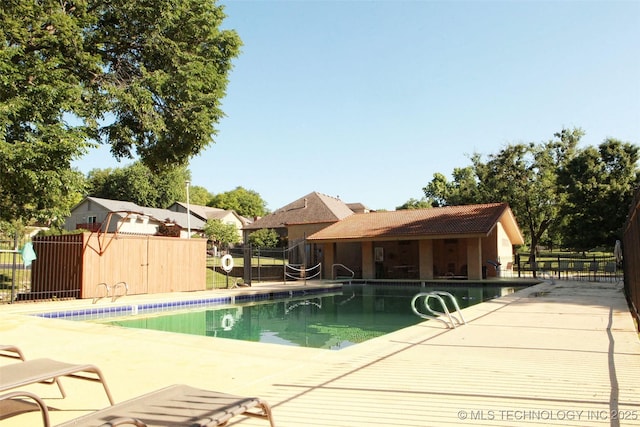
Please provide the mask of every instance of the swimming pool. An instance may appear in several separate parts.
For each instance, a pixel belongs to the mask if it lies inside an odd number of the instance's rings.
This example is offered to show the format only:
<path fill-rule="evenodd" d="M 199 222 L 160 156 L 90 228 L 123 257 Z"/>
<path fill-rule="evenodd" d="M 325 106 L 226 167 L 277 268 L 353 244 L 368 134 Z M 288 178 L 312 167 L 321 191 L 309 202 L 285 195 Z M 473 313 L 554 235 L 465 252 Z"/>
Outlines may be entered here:
<path fill-rule="evenodd" d="M 446 291 L 454 295 L 462 308 L 511 293 L 527 286 L 507 286 L 487 285 L 467 286 L 458 284 L 449 286 L 367 285 L 345 285 L 339 291 L 293 295 L 275 300 L 258 300 L 222 307 L 218 304 L 210 307 L 203 307 L 172 313 L 163 312 L 96 321 L 124 327 L 160 330 L 170 332 L 259 342 L 337 350 L 425 321 L 413 313 L 410 306 L 411 300 L 416 293 L 434 290 Z"/>

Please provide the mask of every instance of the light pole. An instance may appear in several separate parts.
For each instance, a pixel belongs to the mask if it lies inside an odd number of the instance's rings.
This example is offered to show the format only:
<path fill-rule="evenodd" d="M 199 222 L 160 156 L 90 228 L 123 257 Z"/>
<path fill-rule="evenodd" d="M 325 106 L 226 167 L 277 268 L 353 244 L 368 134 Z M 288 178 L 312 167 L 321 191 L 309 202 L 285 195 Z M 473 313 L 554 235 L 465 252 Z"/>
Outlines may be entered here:
<path fill-rule="evenodd" d="M 187 220 L 188 234 L 187 238 L 190 239 L 191 234 L 190 207 L 190 200 L 189 193 L 190 181 L 186 180 L 186 194 L 187 214 Z"/>

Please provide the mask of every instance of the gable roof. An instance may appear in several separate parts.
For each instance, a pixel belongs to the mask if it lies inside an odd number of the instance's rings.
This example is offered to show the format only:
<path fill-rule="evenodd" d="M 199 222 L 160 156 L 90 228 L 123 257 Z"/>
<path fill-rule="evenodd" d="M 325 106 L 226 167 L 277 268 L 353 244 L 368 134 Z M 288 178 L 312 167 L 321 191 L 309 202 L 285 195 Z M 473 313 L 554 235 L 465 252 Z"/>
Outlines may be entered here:
<path fill-rule="evenodd" d="M 87 197 L 81 204 L 85 201 L 89 201 L 97 204 L 101 206 L 106 210 L 110 212 L 130 212 L 145 215 L 162 222 L 171 222 L 180 226 L 181 228 L 186 229 L 190 226 L 193 229 L 201 230 L 204 226 L 204 222 L 197 218 L 193 217 L 189 220 L 186 213 L 172 211 L 167 209 L 144 207 L 138 205 L 132 202 L 107 199 L 92 197 Z"/>
<path fill-rule="evenodd" d="M 524 244 L 523 238 L 510 208 L 506 203 L 494 203 L 491 204 L 452 206 L 437 208 L 375 212 L 350 216 L 334 224 L 307 237 L 307 240 L 314 242 L 344 240 L 369 240 L 431 238 L 442 238 L 484 236 L 488 235 L 499 221 L 503 221 L 503 226 L 513 244 Z"/>
<path fill-rule="evenodd" d="M 199 205 L 189 204 L 189 210 L 191 214 L 201 219 L 205 222 L 210 219 L 216 219 L 223 220 L 229 215 L 234 215 L 243 225 L 251 222 L 246 218 L 241 216 L 232 210 L 228 210 L 212 207 Z M 177 211 L 178 207 L 181 207 L 186 213 L 187 209 L 187 204 L 182 202 L 176 202 L 168 208 L 173 211 Z"/>
<path fill-rule="evenodd" d="M 313 192 L 285 206 L 245 227 L 247 229 L 281 228 L 293 225 L 336 222 L 353 215 L 354 213 L 346 204 L 339 199 L 316 192 Z"/>
<path fill-rule="evenodd" d="M 361 203 L 357 202 L 355 203 L 348 203 L 347 206 L 355 213 L 368 213 L 371 211 L 368 207 Z"/>
<path fill-rule="evenodd" d="M 201 205 L 189 204 L 189 210 L 191 214 L 205 221 L 210 218 L 214 218 L 218 219 L 224 216 L 228 212 L 223 209 L 210 207 Z M 187 208 L 187 204 L 182 202 L 176 202 L 168 208 L 173 211 L 176 206 L 182 207 L 186 212 Z"/>

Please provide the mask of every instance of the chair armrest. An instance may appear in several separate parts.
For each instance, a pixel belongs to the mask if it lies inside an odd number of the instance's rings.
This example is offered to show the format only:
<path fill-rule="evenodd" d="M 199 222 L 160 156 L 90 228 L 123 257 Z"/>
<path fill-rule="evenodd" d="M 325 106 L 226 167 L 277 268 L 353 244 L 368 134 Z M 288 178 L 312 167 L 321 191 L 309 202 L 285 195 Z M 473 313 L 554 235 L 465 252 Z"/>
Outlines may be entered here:
<path fill-rule="evenodd" d="M 0 396 L 0 401 L 5 400 L 10 400 L 18 398 L 27 398 L 33 400 L 38 406 L 42 416 L 43 422 L 44 427 L 51 427 L 48 409 L 46 405 L 41 398 L 34 394 L 29 392 L 23 391 L 18 391 L 14 392 L 11 392 Z"/>

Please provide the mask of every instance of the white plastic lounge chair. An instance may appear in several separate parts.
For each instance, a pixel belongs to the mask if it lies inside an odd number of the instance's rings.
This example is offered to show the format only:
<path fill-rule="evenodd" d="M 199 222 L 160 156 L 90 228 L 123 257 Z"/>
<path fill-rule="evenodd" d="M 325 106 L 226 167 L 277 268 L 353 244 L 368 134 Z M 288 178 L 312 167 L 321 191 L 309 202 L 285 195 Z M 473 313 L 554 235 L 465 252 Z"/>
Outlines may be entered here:
<path fill-rule="evenodd" d="M 234 416 L 247 416 L 260 418 L 268 421 L 271 427 L 275 427 L 270 406 L 262 399 L 250 397 L 241 397 L 218 392 L 199 389 L 184 385 L 172 385 L 66 422 L 56 427 L 86 427 L 132 425 L 140 427 L 176 427 L 181 426 L 202 427 L 225 426 Z M 44 426 L 49 427 L 50 422 L 46 414 L 47 408 L 38 397 L 28 393 L 15 392 L 11 395 L 0 396 L 0 400 L 14 398 L 29 398 L 34 399 L 43 412 Z"/>
<path fill-rule="evenodd" d="M 59 381 L 57 381 L 59 377 L 69 377 L 102 383 L 110 403 L 113 405 L 114 401 L 101 372 L 96 366 L 87 364 L 71 364 L 49 359 L 35 359 L 7 365 L 0 366 L 0 392 L 14 389 L 20 387 L 42 382 L 46 382 L 55 380 L 63 397 L 67 396 Z"/>

